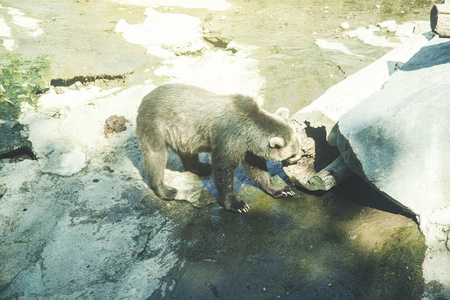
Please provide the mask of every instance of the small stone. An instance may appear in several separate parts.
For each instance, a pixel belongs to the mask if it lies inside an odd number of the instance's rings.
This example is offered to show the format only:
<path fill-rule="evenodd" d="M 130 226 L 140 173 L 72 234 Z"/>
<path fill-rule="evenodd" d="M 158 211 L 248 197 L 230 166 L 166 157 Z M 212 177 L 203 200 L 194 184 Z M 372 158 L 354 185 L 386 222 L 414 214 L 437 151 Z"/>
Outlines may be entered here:
<path fill-rule="evenodd" d="M 84 86 L 80 81 L 76 81 L 74 84 L 74 85 L 76 89 L 80 89 L 84 87 Z"/>
<path fill-rule="evenodd" d="M 396 21 L 394 20 L 388 20 L 390 21 L 386 21 L 376 24 L 382 29 L 388 28 L 392 26 L 396 26 Z"/>
<path fill-rule="evenodd" d="M 352 31 L 347 33 L 348 38 L 355 38 L 357 35 L 356 31 Z"/>
<path fill-rule="evenodd" d="M 127 128 L 124 124 L 130 121 L 124 118 L 126 117 L 122 116 L 112 115 L 105 121 L 104 130 L 105 137 L 108 137 L 109 134 L 114 133 L 118 133 L 126 130 Z"/>
<path fill-rule="evenodd" d="M 58 86 L 57 85 L 54 89 L 57 95 L 58 94 L 64 94 L 65 91 L 64 91 L 62 87 Z"/>
<path fill-rule="evenodd" d="M 340 24 L 340 27 L 345 30 L 346 30 L 350 28 L 350 26 L 348 22 L 344 22 Z"/>
<path fill-rule="evenodd" d="M 390 26 L 387 28 L 388 33 L 389 32 L 396 32 L 398 30 L 398 26 L 394 24 Z"/>
<path fill-rule="evenodd" d="M 369 24 L 368 29 L 373 32 L 378 31 L 376 32 L 381 31 L 380 27 L 374 25 L 370 25 Z"/>

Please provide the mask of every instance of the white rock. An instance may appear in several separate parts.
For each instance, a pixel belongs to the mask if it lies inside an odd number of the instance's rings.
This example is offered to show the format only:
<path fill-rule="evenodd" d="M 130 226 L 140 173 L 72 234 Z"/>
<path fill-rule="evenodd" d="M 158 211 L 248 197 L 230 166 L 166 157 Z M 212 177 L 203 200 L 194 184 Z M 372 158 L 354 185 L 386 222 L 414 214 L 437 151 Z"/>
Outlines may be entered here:
<path fill-rule="evenodd" d="M 120 20 L 116 26 L 115 31 L 121 33 L 128 42 L 149 47 L 157 45 L 170 50 L 178 54 L 197 52 L 208 48 L 207 44 L 203 42 L 203 36 L 201 26 L 201 20 L 195 17 L 182 14 L 170 14 L 160 13 L 152 8 L 147 8 L 144 13 L 147 17 L 143 24 L 129 24 L 124 20 Z M 149 52 L 155 51 L 153 47 Z"/>
<path fill-rule="evenodd" d="M 430 21 L 416 21 L 415 23 L 414 34 L 417 35 L 426 33 L 431 31 Z"/>
<path fill-rule="evenodd" d="M 340 24 L 340 27 L 345 30 L 346 30 L 350 28 L 350 26 L 348 22 L 344 22 Z"/>
<path fill-rule="evenodd" d="M 381 47 L 388 47 L 393 48 L 399 45 L 401 43 L 394 43 L 387 40 L 385 36 L 381 36 L 375 35 L 373 30 L 367 28 L 361 27 L 353 31 L 358 37 L 361 40 L 365 43 L 371 45 Z"/>
<path fill-rule="evenodd" d="M 347 35 L 349 38 L 353 38 L 357 37 L 357 34 L 355 30 L 351 31 L 350 30 L 347 34 Z"/>
<path fill-rule="evenodd" d="M 428 249 L 423 266 L 425 282 L 436 280 L 450 292 L 450 269 L 441 267 L 450 263 L 450 253 L 446 244 L 449 238 L 448 231 L 450 227 L 450 190 L 447 186 L 450 182 L 450 157 L 448 153 L 450 142 L 448 131 L 450 127 L 450 104 L 448 96 L 450 92 L 450 78 L 441 74 L 450 74 L 449 43 L 443 39 L 434 39 L 419 51 L 396 72 L 389 79 L 382 89 L 364 100 L 340 118 L 338 126 L 340 133 L 337 137 L 337 144 L 348 166 L 368 181 L 378 190 L 399 205 L 419 216 L 420 227 L 425 236 Z"/>
<path fill-rule="evenodd" d="M 69 176 L 73 175 L 77 173 L 86 167 L 87 163 L 86 156 L 80 148 L 76 148 L 68 152 L 60 153 L 62 152 L 56 151 L 52 152 L 48 157 L 39 159 L 40 168 L 43 173 L 49 173 L 64 176 Z"/>
<path fill-rule="evenodd" d="M 7 50 L 12 51 L 14 49 L 15 41 L 16 40 L 10 39 L 6 39 L 6 37 L 3 41 L 3 44 L 2 44 Z"/>
<path fill-rule="evenodd" d="M 3 20 L 5 19 L 0 18 L 0 37 L 12 37 L 11 32 L 11 27 Z"/>
<path fill-rule="evenodd" d="M 388 32 L 393 33 L 391 32 L 395 32 L 397 31 L 399 26 L 395 24 L 394 25 L 390 25 L 387 29 Z"/>
<path fill-rule="evenodd" d="M 212 91 L 219 94 L 241 93 L 255 97 L 260 104 L 262 104 L 263 98 L 261 94 L 261 90 L 266 81 L 260 76 L 258 66 L 258 61 L 248 57 L 248 54 L 243 45 L 232 44 L 240 50 L 233 55 L 230 51 L 216 51 L 208 50 L 204 52 L 202 56 L 179 56 L 163 61 L 163 66 L 155 70 L 155 75 L 160 76 L 167 77 L 170 82 L 177 82 L 196 85 Z M 238 54 L 243 51 L 243 56 Z M 252 51 L 252 47 L 247 51 Z"/>
<path fill-rule="evenodd" d="M 399 37 L 410 37 L 414 36 L 415 32 L 414 33 L 416 26 L 415 22 L 405 22 L 404 24 L 397 26 L 396 32 L 396 36 Z"/>
<path fill-rule="evenodd" d="M 385 29 L 391 26 L 395 26 L 396 25 L 396 21 L 394 20 L 388 20 L 390 21 L 385 21 L 377 24 L 380 28 Z"/>
<path fill-rule="evenodd" d="M 39 25 L 42 21 L 36 19 L 23 16 L 19 15 L 14 15 L 13 18 L 13 23 L 14 23 L 19 26 L 28 30 L 28 34 L 31 36 L 35 37 L 42 34 L 43 30 L 39 27 Z"/>
<path fill-rule="evenodd" d="M 125 20 L 121 19 L 120 19 L 116 25 L 114 29 L 115 32 L 122 33 L 126 31 L 129 27 L 130 26 Z"/>
<path fill-rule="evenodd" d="M 201 178 L 194 174 L 190 172 L 183 172 L 173 171 L 166 168 L 164 179 L 165 182 L 170 182 L 170 186 L 171 185 L 177 188 L 178 192 L 174 200 L 189 201 L 194 207 L 201 207 L 216 202 L 214 196 L 206 189 L 204 184 Z M 212 178 L 210 180 L 212 183 Z"/>
<path fill-rule="evenodd" d="M 373 25 L 369 25 L 368 28 L 368 30 L 375 32 L 377 32 L 381 31 L 380 27 Z"/>
<path fill-rule="evenodd" d="M 349 50 L 346 46 L 341 43 L 333 42 L 328 42 L 327 40 L 321 39 L 316 39 L 316 40 L 315 44 L 321 48 L 324 49 L 337 51 L 341 52 L 345 54 L 351 55 L 355 55 L 354 53 Z"/>
<path fill-rule="evenodd" d="M 159 45 L 150 45 L 152 46 L 148 46 L 147 49 L 146 53 L 152 55 L 166 59 L 175 57 L 175 56 L 174 52 L 164 49 Z"/>

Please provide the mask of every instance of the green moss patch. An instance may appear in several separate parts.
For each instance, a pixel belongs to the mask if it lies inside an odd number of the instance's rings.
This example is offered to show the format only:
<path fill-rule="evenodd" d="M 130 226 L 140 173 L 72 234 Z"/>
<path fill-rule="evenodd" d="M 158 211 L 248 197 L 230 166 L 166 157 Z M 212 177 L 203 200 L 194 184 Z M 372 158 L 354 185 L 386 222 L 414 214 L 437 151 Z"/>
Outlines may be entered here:
<path fill-rule="evenodd" d="M 39 97 L 46 89 L 46 85 L 43 75 L 49 70 L 49 64 L 46 58 L 41 57 L 31 60 L 24 59 L 21 55 L 8 53 L 0 57 L 0 119 L 5 120 L 16 120 L 20 114 L 22 102 L 26 102 L 31 105 L 35 105 Z"/>
<path fill-rule="evenodd" d="M 420 299 L 424 289 L 424 284 L 421 267 L 424 257 L 426 249 L 423 235 L 411 226 L 399 227 L 391 236 L 384 245 L 376 261 L 375 271 L 372 280 L 375 284 L 369 294 L 375 299 Z"/>

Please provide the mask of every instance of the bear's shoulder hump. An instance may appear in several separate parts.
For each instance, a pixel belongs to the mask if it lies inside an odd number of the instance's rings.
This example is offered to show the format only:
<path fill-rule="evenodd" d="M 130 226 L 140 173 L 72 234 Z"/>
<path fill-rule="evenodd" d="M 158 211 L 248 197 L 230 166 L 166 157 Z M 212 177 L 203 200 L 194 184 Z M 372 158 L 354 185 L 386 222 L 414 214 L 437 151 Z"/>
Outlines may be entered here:
<path fill-rule="evenodd" d="M 260 108 L 257 102 L 251 97 L 238 94 L 239 95 L 233 95 L 233 102 L 236 108 L 239 110 L 244 113 L 253 113 L 257 112 Z"/>

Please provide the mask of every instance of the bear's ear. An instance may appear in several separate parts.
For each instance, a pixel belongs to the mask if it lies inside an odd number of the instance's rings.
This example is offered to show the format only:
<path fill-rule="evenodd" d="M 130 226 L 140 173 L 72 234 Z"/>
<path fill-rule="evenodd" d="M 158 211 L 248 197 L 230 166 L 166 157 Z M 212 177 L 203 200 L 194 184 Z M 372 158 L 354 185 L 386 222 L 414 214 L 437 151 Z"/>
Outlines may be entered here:
<path fill-rule="evenodd" d="M 289 121 L 289 110 L 286 108 L 282 107 L 278 109 L 275 114 L 283 119 L 287 122 Z"/>
<path fill-rule="evenodd" d="M 283 138 L 279 137 L 273 137 L 270 139 L 269 146 L 272 148 L 276 148 L 278 149 L 284 147 L 286 144 L 285 140 Z"/>

